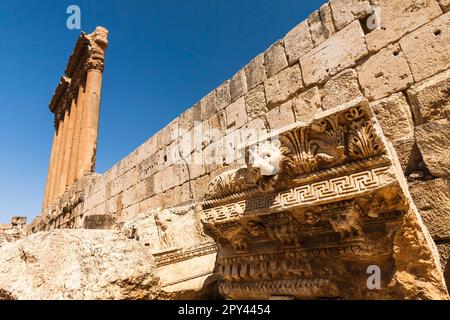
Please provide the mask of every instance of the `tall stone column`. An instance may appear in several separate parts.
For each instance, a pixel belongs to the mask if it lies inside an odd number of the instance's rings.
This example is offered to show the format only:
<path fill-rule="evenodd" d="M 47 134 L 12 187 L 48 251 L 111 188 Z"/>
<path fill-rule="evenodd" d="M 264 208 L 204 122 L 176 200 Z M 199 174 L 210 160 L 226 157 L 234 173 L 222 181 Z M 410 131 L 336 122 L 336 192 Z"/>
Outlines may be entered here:
<path fill-rule="evenodd" d="M 64 119 L 60 119 L 57 124 L 57 139 L 55 159 L 54 164 L 52 167 L 52 178 L 48 204 L 49 205 L 55 200 L 58 192 L 58 182 L 59 178 L 58 174 L 59 172 L 63 141 L 64 131 Z"/>
<path fill-rule="evenodd" d="M 77 181 L 77 170 L 78 164 L 79 150 L 81 130 L 84 108 L 84 84 L 80 84 L 79 86 L 76 104 L 75 105 L 76 110 L 74 114 L 75 114 L 75 120 L 73 132 L 72 146 L 71 151 L 69 164 L 69 168 L 67 180 L 67 184 L 71 184 Z"/>
<path fill-rule="evenodd" d="M 76 98 L 72 97 L 71 102 L 71 107 L 69 113 L 69 123 L 66 142 L 65 148 L 65 152 L 63 162 L 61 178 L 62 184 L 61 189 L 62 194 L 68 185 L 68 174 L 70 163 L 70 158 L 73 141 L 73 132 L 75 124 L 76 114 L 76 108 L 75 99 Z"/>
<path fill-rule="evenodd" d="M 46 183 L 45 193 L 44 197 L 43 208 L 46 208 L 48 204 L 50 196 L 50 192 L 53 175 L 53 169 L 56 155 L 57 151 L 57 142 L 58 138 L 57 134 L 57 130 L 55 129 L 53 140 L 52 147 L 48 172 Z"/>
<path fill-rule="evenodd" d="M 104 64 L 104 53 L 108 43 L 107 40 L 108 31 L 104 28 L 98 27 L 93 34 L 89 35 L 92 45 L 89 59 L 86 64 L 87 75 L 86 76 L 86 84 L 84 96 L 83 117 L 82 122 L 79 151 L 77 174 L 78 179 L 86 175 L 93 173 L 95 169 L 96 152 L 97 148 L 101 90 L 102 84 L 102 79 Z"/>
<path fill-rule="evenodd" d="M 63 193 L 65 186 L 64 182 L 62 180 L 63 169 L 66 150 L 67 139 L 68 135 L 70 119 L 69 111 L 66 109 L 64 116 L 63 125 L 63 130 L 60 155 L 58 163 L 57 174 L 57 181 L 55 191 L 55 198 L 56 198 L 61 194 Z"/>
<path fill-rule="evenodd" d="M 85 102 L 82 125 L 82 133 L 80 141 L 80 146 L 79 153 L 80 151 L 79 165 L 77 177 L 80 178 L 83 176 L 94 172 L 95 166 L 96 151 L 98 138 L 98 130 L 100 106 L 100 99 L 102 79 L 102 73 L 100 70 L 92 69 L 87 72 L 87 75 L 85 97 L 84 104 Z"/>

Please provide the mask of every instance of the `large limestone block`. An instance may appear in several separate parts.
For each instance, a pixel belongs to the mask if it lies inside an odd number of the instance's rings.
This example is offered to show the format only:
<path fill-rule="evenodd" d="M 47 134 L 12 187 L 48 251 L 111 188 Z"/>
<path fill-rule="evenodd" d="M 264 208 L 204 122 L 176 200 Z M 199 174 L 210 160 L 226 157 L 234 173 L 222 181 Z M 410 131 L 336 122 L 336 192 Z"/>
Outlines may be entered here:
<path fill-rule="evenodd" d="M 370 5 L 369 1 L 363 0 L 330 0 L 330 4 L 336 28 L 340 30 L 355 20 L 365 16 L 370 12 Z"/>
<path fill-rule="evenodd" d="M 391 141 L 395 150 L 397 154 L 398 159 L 402 169 L 404 172 L 408 172 L 412 168 L 417 168 L 417 167 L 421 160 L 420 156 L 420 152 L 418 152 L 414 136 L 410 137 L 406 137 Z"/>
<path fill-rule="evenodd" d="M 213 115 L 216 111 L 216 98 L 215 91 L 212 91 L 200 101 L 201 111 L 202 120 L 206 120 Z"/>
<path fill-rule="evenodd" d="M 363 97 L 363 96 L 358 83 L 357 72 L 353 69 L 347 69 L 338 74 L 326 82 L 322 90 L 323 108 L 326 109 L 334 108 L 335 107 Z"/>
<path fill-rule="evenodd" d="M 437 120 L 450 117 L 450 70 L 446 71 L 412 86 L 408 91 L 408 95 L 413 104 L 413 110 L 415 118 L 418 124 L 421 124 L 433 120 Z"/>
<path fill-rule="evenodd" d="M 262 118 L 257 118 L 250 121 L 243 127 L 242 134 L 243 144 L 249 145 L 257 142 L 258 141 L 267 134 L 266 121 Z"/>
<path fill-rule="evenodd" d="M 263 84 L 249 91 L 245 96 L 245 101 L 248 118 L 252 119 L 264 116 L 267 111 L 266 102 L 266 98 Z"/>
<path fill-rule="evenodd" d="M 416 128 L 416 140 L 426 166 L 433 176 L 438 177 L 450 176 L 450 120 L 444 119 L 426 123 Z"/>
<path fill-rule="evenodd" d="M 290 66 L 296 62 L 303 56 L 309 52 L 313 47 L 311 36 L 309 29 L 308 22 L 304 21 L 299 24 L 286 35 L 284 39 L 285 49 Z"/>
<path fill-rule="evenodd" d="M 243 69 L 234 75 L 230 81 L 230 89 L 231 99 L 233 102 L 235 101 L 244 95 L 247 91 L 247 83 L 245 73 Z"/>
<path fill-rule="evenodd" d="M 381 28 L 371 31 L 366 37 L 367 45 L 370 51 L 377 51 L 388 44 L 398 40 L 407 33 L 428 22 L 442 13 L 438 3 L 434 0 L 374 0 L 372 4 L 378 8 L 380 15 Z"/>
<path fill-rule="evenodd" d="M 265 55 L 261 54 L 255 58 L 244 68 L 245 72 L 248 90 L 252 89 L 262 83 L 266 78 L 266 76 L 264 64 L 264 56 Z"/>
<path fill-rule="evenodd" d="M 245 101 L 244 97 L 242 97 L 228 106 L 225 111 L 226 111 L 227 131 L 231 132 L 232 131 L 240 128 L 246 124 L 247 120 Z"/>
<path fill-rule="evenodd" d="M 137 163 L 141 163 L 143 161 L 147 159 L 157 151 L 157 142 L 154 136 L 153 137 L 149 139 L 141 145 L 138 149 L 138 156 Z"/>
<path fill-rule="evenodd" d="M 371 104 L 372 109 L 378 120 L 386 137 L 391 141 L 397 153 L 402 169 L 407 170 L 408 166 L 413 162 L 417 162 L 417 158 L 413 148 L 415 143 L 414 132 L 414 125 L 409 105 L 406 100 L 405 96 L 401 93 L 397 93 Z"/>
<path fill-rule="evenodd" d="M 219 110 L 218 111 L 223 109 L 231 103 L 230 85 L 230 81 L 226 81 L 218 87 L 215 91 L 216 97 L 216 110 Z"/>
<path fill-rule="evenodd" d="M 312 40 L 315 46 L 316 46 L 325 41 L 335 33 L 331 11 L 329 4 L 325 4 L 320 7 L 320 9 L 314 12 L 308 17 L 307 21 L 310 27 L 310 31 Z"/>
<path fill-rule="evenodd" d="M 264 63 L 267 77 L 269 78 L 274 76 L 282 70 L 288 66 L 288 64 L 284 48 L 282 41 L 278 41 L 267 50 L 264 54 Z"/>
<path fill-rule="evenodd" d="M 158 290 L 158 279 L 155 275 L 155 269 L 153 257 L 138 242 L 127 239 L 118 232 L 103 230 L 53 230 L 55 231 L 37 233 L 19 241 L 0 247 L 0 298 L 42 300 L 51 299 L 154 299 Z"/>
<path fill-rule="evenodd" d="M 372 109 L 378 120 L 386 137 L 391 140 L 395 140 L 414 136 L 414 126 L 409 104 L 407 102 L 405 96 L 401 93 L 397 93 L 371 104 Z"/>
<path fill-rule="evenodd" d="M 322 82 L 344 69 L 354 66 L 356 62 L 368 53 L 364 37 L 364 33 L 358 20 L 351 24 L 324 42 L 314 49 L 308 54 L 300 59 L 300 62 L 303 74 L 303 78 L 306 85 L 311 85 Z"/>
<path fill-rule="evenodd" d="M 301 121 L 306 123 L 322 112 L 322 107 L 320 93 L 319 89 L 317 87 L 313 87 L 307 91 L 300 94 L 293 99 L 293 107 L 296 121 Z"/>
<path fill-rule="evenodd" d="M 155 253 L 169 249 L 189 248 L 197 245 L 203 241 L 203 231 L 201 223 L 198 217 L 199 212 L 192 206 L 178 207 L 163 210 L 157 209 L 152 209 L 144 213 L 140 214 L 132 220 L 125 222 L 121 229 L 122 234 L 131 239 L 137 240 L 151 252 Z"/>
<path fill-rule="evenodd" d="M 428 229 L 435 240 L 450 239 L 450 178 L 441 178 L 428 181 L 415 183 L 410 186 L 410 191 L 414 202 L 419 210 L 422 217 Z"/>
<path fill-rule="evenodd" d="M 407 62 L 403 53 L 398 45 L 391 45 L 372 56 L 357 69 L 360 83 L 363 88 L 366 97 L 370 100 L 380 99 L 394 93 L 404 89 L 414 82 Z"/>
<path fill-rule="evenodd" d="M 444 12 L 446 12 L 450 10 L 450 0 L 438 0 L 440 4 L 443 11 Z"/>
<path fill-rule="evenodd" d="M 292 124 L 296 121 L 295 120 L 293 110 L 293 104 L 291 100 L 273 109 L 268 112 L 266 116 L 271 130 L 279 129 Z"/>
<path fill-rule="evenodd" d="M 433 75 L 450 67 L 450 13 L 446 13 L 433 21 L 404 37 L 400 42 L 401 47 L 404 52 L 413 74 L 416 81 L 420 81 Z"/>
<path fill-rule="evenodd" d="M 302 76 L 299 65 L 297 64 L 284 70 L 275 76 L 266 80 L 264 84 L 267 100 L 269 107 L 275 105 L 282 103 L 286 101 L 301 89 L 303 88 Z"/>

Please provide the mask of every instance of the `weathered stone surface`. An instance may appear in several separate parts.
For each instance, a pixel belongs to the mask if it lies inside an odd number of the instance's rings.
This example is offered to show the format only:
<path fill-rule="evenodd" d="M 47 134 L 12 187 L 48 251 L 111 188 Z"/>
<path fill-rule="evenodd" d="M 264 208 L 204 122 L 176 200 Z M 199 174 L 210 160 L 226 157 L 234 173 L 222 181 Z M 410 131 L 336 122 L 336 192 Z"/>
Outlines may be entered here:
<path fill-rule="evenodd" d="M 250 144 L 257 142 L 259 139 L 267 134 L 267 131 L 266 124 L 263 118 L 257 118 L 252 120 L 244 126 L 244 128 L 242 134 L 243 143 Z"/>
<path fill-rule="evenodd" d="M 115 225 L 115 217 L 111 215 L 107 214 L 102 214 L 98 215 L 90 215 L 85 217 L 83 224 L 83 229 L 102 230 L 109 230 L 114 229 Z"/>
<path fill-rule="evenodd" d="M 289 64 L 291 65 L 298 61 L 301 57 L 308 53 L 313 47 L 309 26 L 307 21 L 304 21 L 299 24 L 286 35 L 283 41 L 284 41 L 285 49 Z"/>
<path fill-rule="evenodd" d="M 415 80 L 420 81 L 450 67 L 450 13 L 446 13 L 429 23 L 406 36 L 399 42 L 408 62 Z"/>
<path fill-rule="evenodd" d="M 215 91 L 212 91 L 200 101 L 201 114 L 202 118 L 203 121 L 209 119 L 216 111 L 216 98 Z"/>
<path fill-rule="evenodd" d="M 147 159 L 152 155 L 156 153 L 157 149 L 157 142 L 154 136 L 142 144 L 138 149 L 138 156 L 137 163 L 141 163 L 143 161 Z M 186 126 L 188 126 L 187 122 L 186 121 Z M 184 116 L 183 119 L 185 119 Z"/>
<path fill-rule="evenodd" d="M 121 233 L 130 239 L 135 239 L 151 252 L 155 253 L 171 249 L 187 248 L 192 247 L 205 240 L 201 223 L 198 216 L 198 212 L 193 205 L 184 206 L 165 210 L 157 209 L 153 209 L 141 214 L 135 218 L 126 222 L 121 229 Z"/>
<path fill-rule="evenodd" d="M 438 0 L 442 10 L 444 11 L 442 12 L 446 12 L 450 10 L 450 0 Z"/>
<path fill-rule="evenodd" d="M 245 96 L 245 103 L 248 117 L 251 119 L 257 118 L 262 116 L 268 111 L 266 105 L 266 98 L 263 84 L 257 87 L 249 91 Z"/>
<path fill-rule="evenodd" d="M 293 110 L 293 104 L 292 100 L 284 103 L 280 106 L 273 109 L 268 112 L 266 116 L 268 122 L 271 130 L 276 130 L 294 123 L 295 121 Z"/>
<path fill-rule="evenodd" d="M 441 264 L 447 286 L 447 288 L 450 287 L 450 241 L 442 241 L 437 244 L 437 246 L 441 259 Z"/>
<path fill-rule="evenodd" d="M 329 109 L 349 102 L 363 97 L 362 93 L 359 87 L 357 74 L 354 69 L 349 69 L 343 71 L 332 78 L 326 82 L 322 90 L 322 101 L 324 109 Z"/>
<path fill-rule="evenodd" d="M 410 184 L 410 190 L 413 200 L 419 211 L 425 223 L 433 238 L 439 240 L 445 239 L 450 240 L 450 178 L 441 178 L 428 181 Z"/>
<path fill-rule="evenodd" d="M 330 0 L 330 4 L 336 28 L 340 30 L 345 27 L 351 23 L 355 20 L 368 15 L 370 11 L 370 5 L 369 1 L 363 0 Z"/>
<path fill-rule="evenodd" d="M 307 91 L 300 94 L 293 99 L 293 106 L 295 118 L 296 122 L 297 121 L 307 122 L 314 117 L 319 115 L 322 110 L 321 106 L 322 106 L 321 100 L 320 93 L 319 89 L 317 87 L 313 87 Z"/>
<path fill-rule="evenodd" d="M 279 73 L 282 70 L 288 66 L 288 64 L 284 48 L 284 45 L 282 41 L 278 41 L 269 48 L 264 54 L 264 64 L 267 77 L 268 78 L 272 77 Z"/>
<path fill-rule="evenodd" d="M 362 59 L 368 52 L 365 42 L 364 33 L 358 20 L 351 24 L 337 33 L 314 49 L 300 60 L 304 81 L 306 85 L 311 85 L 322 82 L 342 70 L 355 65 L 357 60 Z"/>
<path fill-rule="evenodd" d="M 222 84 L 215 90 L 216 99 L 216 110 L 219 111 L 223 109 L 231 103 L 230 86 L 230 81 L 227 81 Z"/>
<path fill-rule="evenodd" d="M 442 119 L 450 117 L 450 70 L 448 70 L 412 86 L 408 91 L 408 95 L 414 107 L 412 108 L 417 124 L 422 124 L 429 121 Z"/>
<path fill-rule="evenodd" d="M 226 108 L 226 112 L 227 130 L 228 131 L 230 132 L 236 129 L 240 128 L 246 124 L 248 118 L 247 117 L 245 101 L 245 97 L 241 97 L 241 98 L 231 104 Z"/>
<path fill-rule="evenodd" d="M 403 172 L 408 172 L 412 168 L 417 167 L 421 160 L 420 153 L 417 149 L 416 142 L 414 136 L 410 137 L 406 136 L 407 137 L 397 139 L 391 141 L 395 150 Z"/>
<path fill-rule="evenodd" d="M 360 83 L 363 88 L 366 97 L 370 100 L 374 100 L 382 98 L 406 88 L 414 82 L 407 62 L 402 51 L 398 45 L 391 45 L 370 58 L 359 67 L 357 69 Z"/>
<path fill-rule="evenodd" d="M 442 12 L 438 3 L 434 0 L 374 0 L 372 4 L 378 8 L 380 15 L 381 28 L 371 31 L 366 37 L 367 45 L 370 51 L 377 51 L 385 46 L 398 40 L 404 35 L 409 32 L 426 23 L 436 17 Z"/>
<path fill-rule="evenodd" d="M 318 11 L 316 11 L 309 16 L 307 21 L 310 27 L 310 31 L 312 40 L 315 46 L 316 46 L 323 42 L 334 34 L 335 34 L 335 31 L 332 19 L 333 20 L 331 12 L 331 7 L 327 4 L 323 4 Z"/>
<path fill-rule="evenodd" d="M 426 166 L 433 176 L 438 177 L 444 177 L 449 175 L 450 171 L 450 120 L 444 119 L 426 123 L 416 128 L 416 140 Z"/>
<path fill-rule="evenodd" d="M 247 83 L 244 68 L 234 75 L 230 81 L 230 89 L 231 99 L 233 103 L 235 101 L 244 95 L 247 91 Z"/>
<path fill-rule="evenodd" d="M 284 70 L 275 76 L 266 80 L 264 84 L 267 99 L 267 103 L 269 107 L 285 102 L 297 92 L 303 88 L 302 76 L 299 65 L 297 64 Z"/>
<path fill-rule="evenodd" d="M 414 126 L 409 104 L 407 102 L 405 96 L 401 93 L 394 94 L 386 98 L 371 104 L 372 109 L 377 118 L 386 137 L 392 141 L 405 138 L 410 138 L 414 136 Z"/>
<path fill-rule="evenodd" d="M 16 242 L 0 247 L 0 291 L 12 299 L 29 299 L 33 300 L 58 299 L 150 299 L 155 298 L 158 290 L 158 279 L 156 275 L 153 257 L 140 245 L 136 242 L 125 238 L 115 231 L 81 230 L 57 230 L 53 231 L 37 233 Z"/>
<path fill-rule="evenodd" d="M 266 78 L 266 74 L 264 66 L 264 56 L 265 55 L 261 54 L 255 58 L 244 68 L 245 72 L 248 90 L 252 89 L 262 83 Z"/>

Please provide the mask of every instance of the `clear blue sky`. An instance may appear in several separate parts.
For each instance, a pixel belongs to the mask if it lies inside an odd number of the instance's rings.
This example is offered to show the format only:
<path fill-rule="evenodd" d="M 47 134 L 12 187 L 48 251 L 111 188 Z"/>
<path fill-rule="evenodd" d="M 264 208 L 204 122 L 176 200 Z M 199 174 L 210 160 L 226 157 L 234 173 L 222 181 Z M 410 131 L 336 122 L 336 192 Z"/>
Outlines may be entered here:
<path fill-rule="evenodd" d="M 177 116 L 231 76 L 319 7 L 324 0 L 206 0 L 112 1 L 0 0 L 0 189 L 0 223 L 7 223 L 12 215 L 28 216 L 30 220 L 40 212 L 44 191 L 53 131 L 53 118 L 48 109 L 48 103 L 63 72 L 79 31 L 66 29 L 66 10 L 69 4 L 78 4 L 82 11 L 82 29 L 89 34 L 98 24 L 110 30 L 110 45 L 107 52 L 101 109 L 99 140 L 96 171 L 102 173 L 128 154 Z"/>

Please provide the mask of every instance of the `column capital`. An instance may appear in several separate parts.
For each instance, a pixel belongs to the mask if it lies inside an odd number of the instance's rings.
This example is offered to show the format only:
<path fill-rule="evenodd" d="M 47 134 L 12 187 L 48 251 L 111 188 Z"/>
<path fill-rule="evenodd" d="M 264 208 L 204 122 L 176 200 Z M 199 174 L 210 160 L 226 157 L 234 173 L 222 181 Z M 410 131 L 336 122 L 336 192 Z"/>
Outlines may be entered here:
<path fill-rule="evenodd" d="M 86 62 L 85 67 L 86 71 L 93 70 L 91 69 L 98 70 L 103 72 L 104 66 L 104 59 L 105 51 L 108 46 L 108 30 L 102 27 L 97 27 L 93 33 L 86 36 L 89 41 L 88 50 L 88 58 Z"/>

